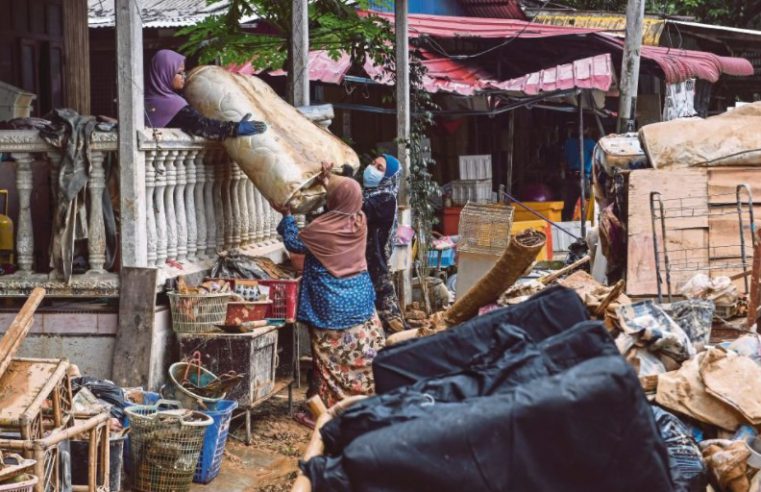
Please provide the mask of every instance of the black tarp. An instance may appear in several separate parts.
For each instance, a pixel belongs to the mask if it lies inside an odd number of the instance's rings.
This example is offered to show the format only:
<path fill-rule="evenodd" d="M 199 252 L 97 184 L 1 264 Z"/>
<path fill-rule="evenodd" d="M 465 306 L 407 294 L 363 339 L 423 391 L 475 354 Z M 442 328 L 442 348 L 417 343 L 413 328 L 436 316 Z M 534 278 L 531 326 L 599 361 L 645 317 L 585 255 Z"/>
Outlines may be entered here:
<path fill-rule="evenodd" d="M 618 355 L 618 350 L 601 322 L 586 321 L 578 324 L 569 330 L 536 344 L 530 340 L 524 330 L 508 325 L 503 327 L 504 331 L 513 333 L 511 342 L 476 359 L 473 365 L 457 373 L 440 378 L 433 378 L 358 402 L 341 416 L 328 422 L 321 430 L 327 453 L 338 453 L 356 437 L 371 430 L 424 416 L 434 407 L 475 397 L 503 393 L 521 384 L 560 372 L 591 358 L 608 355 Z"/>
<path fill-rule="evenodd" d="M 377 394 L 382 394 L 399 387 L 411 384 L 423 379 L 442 376 L 458 372 L 472 363 L 473 358 L 503 346 L 512 339 L 514 333 L 505 327 L 513 324 L 525 330 L 531 339 L 539 341 L 568 329 L 578 323 L 589 319 L 586 307 L 574 291 L 556 285 L 543 291 L 521 304 L 497 310 L 432 336 L 407 341 L 381 350 L 373 361 L 373 370 Z"/>
<path fill-rule="evenodd" d="M 314 492 L 420 492 L 579 491 L 664 492 L 672 490 L 667 453 L 635 374 L 621 356 L 594 357 L 556 375 L 532 380 L 504 393 L 431 408 L 426 416 L 365 433 L 349 444 L 340 455 L 316 457 L 302 467 L 311 479 Z"/>

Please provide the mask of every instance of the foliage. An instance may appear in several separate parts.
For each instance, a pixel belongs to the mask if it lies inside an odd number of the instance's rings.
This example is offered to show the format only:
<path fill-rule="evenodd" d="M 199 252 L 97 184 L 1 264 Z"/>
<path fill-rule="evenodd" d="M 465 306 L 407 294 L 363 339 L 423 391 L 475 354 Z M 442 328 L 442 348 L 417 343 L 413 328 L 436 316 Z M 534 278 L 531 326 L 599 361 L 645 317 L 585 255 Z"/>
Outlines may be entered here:
<path fill-rule="evenodd" d="M 231 0 L 227 12 L 223 15 L 209 17 L 194 25 L 181 30 L 178 35 L 189 38 L 180 50 L 190 55 L 198 55 L 201 63 L 217 62 L 222 64 L 251 62 L 256 69 L 276 69 L 285 68 L 289 53 L 289 41 L 292 32 L 291 19 L 292 2 L 288 0 Z M 335 60 L 344 52 L 350 53 L 354 61 L 363 62 L 367 56 L 380 65 L 387 63 L 389 52 L 393 52 L 393 34 L 388 21 L 377 16 L 360 16 L 356 8 L 365 9 L 369 7 L 371 0 L 314 0 L 309 2 L 309 20 L 310 50 L 326 50 Z M 241 19 L 258 19 L 266 28 L 253 32 L 244 30 L 240 24 Z M 217 0 L 206 0 L 211 4 Z M 374 0 L 376 6 L 379 0 Z"/>
<path fill-rule="evenodd" d="M 700 22 L 745 28 L 761 27 L 761 0 L 667 0 L 663 1 L 655 0 L 648 0 L 646 6 L 647 12 L 654 15 L 688 16 L 693 17 Z M 627 0 L 564 0 L 563 5 L 582 10 L 599 10 L 615 12 L 625 12 Z"/>
<path fill-rule="evenodd" d="M 433 179 L 430 169 L 436 163 L 429 157 L 430 149 L 425 148 L 425 143 L 428 137 L 428 132 L 434 124 L 433 112 L 439 108 L 433 101 L 431 94 L 423 88 L 423 79 L 427 71 L 426 67 L 422 64 L 420 54 L 416 51 L 412 51 L 410 58 L 410 95 L 412 115 L 410 137 L 409 141 L 405 142 L 410 154 L 410 170 L 408 178 L 410 207 L 413 212 L 413 224 L 418 236 L 418 257 L 425 272 L 427 266 L 428 252 L 433 226 L 437 221 L 434 207 L 431 199 L 440 196 L 441 191 L 438 185 Z"/>

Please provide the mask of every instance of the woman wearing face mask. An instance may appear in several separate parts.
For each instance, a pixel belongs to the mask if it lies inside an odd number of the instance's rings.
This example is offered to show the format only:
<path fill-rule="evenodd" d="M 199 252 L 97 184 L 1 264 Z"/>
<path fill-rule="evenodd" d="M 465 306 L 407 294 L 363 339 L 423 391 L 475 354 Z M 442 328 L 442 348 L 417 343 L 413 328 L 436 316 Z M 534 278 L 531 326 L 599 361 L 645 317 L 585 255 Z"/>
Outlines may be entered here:
<path fill-rule="evenodd" d="M 394 157 L 386 153 L 374 159 L 366 168 L 363 175 L 364 189 L 364 197 L 363 210 L 367 218 L 368 237 L 366 254 L 368 269 L 376 294 L 376 309 L 387 333 L 399 332 L 407 328 L 401 312 L 397 295 L 391 277 L 389 263 L 392 251 L 396 227 L 397 197 L 400 181 L 400 162 Z"/>
<path fill-rule="evenodd" d="M 188 104 L 186 100 L 178 94 L 185 87 L 185 56 L 170 50 L 160 50 L 153 57 L 146 85 L 145 96 L 145 122 L 148 127 L 159 128 L 178 128 L 193 135 L 215 140 L 222 140 L 226 138 L 248 136 L 263 133 L 268 128 L 264 122 L 250 121 L 245 117 L 239 122 L 222 121 L 204 117 Z"/>

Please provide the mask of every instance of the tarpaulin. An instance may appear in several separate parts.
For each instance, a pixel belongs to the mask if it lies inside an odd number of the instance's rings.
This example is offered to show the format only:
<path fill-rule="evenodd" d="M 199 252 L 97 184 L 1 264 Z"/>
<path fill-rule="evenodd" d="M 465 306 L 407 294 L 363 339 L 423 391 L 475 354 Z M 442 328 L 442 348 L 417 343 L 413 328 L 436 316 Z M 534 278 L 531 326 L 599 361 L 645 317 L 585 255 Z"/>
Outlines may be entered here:
<path fill-rule="evenodd" d="M 435 491 L 439 492 L 558 491 L 571 492 L 580 491 L 663 492 L 672 490 L 667 453 L 635 374 L 621 356 L 594 357 L 556 375 L 528 382 L 504 394 L 471 399 L 458 404 L 432 408 L 428 416 L 404 422 L 360 435 L 337 456 L 315 458 L 303 465 L 315 492 Z"/>
<path fill-rule="evenodd" d="M 423 380 L 409 386 L 398 388 L 386 394 L 369 398 L 354 405 L 341 416 L 327 423 L 321 430 L 327 453 L 337 453 L 358 436 L 373 430 L 427 415 L 433 408 L 478 397 L 504 393 L 522 384 L 558 373 L 594 357 L 619 354 L 618 350 L 601 322 L 587 321 L 578 324 L 569 330 L 538 343 L 532 342 L 524 330 L 513 326 L 505 327 L 512 335 L 503 347 L 496 347 L 490 352 L 475 359 L 472 364 L 458 373 L 443 377 Z"/>
<path fill-rule="evenodd" d="M 488 313 L 432 336 L 410 340 L 381 350 L 372 363 L 377 393 L 381 394 L 422 379 L 442 376 L 458 372 L 471 363 L 472 359 L 480 354 L 487 353 L 492 347 L 504 345 L 505 340 L 511 339 L 515 334 L 505 325 L 514 325 L 525 329 L 531 339 L 538 341 L 563 331 L 589 318 L 586 307 L 574 291 L 558 286 L 544 290 L 524 303 Z"/>

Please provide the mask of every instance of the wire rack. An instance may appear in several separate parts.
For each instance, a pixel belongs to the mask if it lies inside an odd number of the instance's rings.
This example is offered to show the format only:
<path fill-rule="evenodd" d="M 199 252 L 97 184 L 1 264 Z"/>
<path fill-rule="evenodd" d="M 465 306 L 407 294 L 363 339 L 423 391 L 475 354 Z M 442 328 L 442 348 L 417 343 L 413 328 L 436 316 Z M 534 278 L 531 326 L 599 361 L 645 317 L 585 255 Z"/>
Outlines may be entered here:
<path fill-rule="evenodd" d="M 696 197 L 664 199 L 660 192 L 650 192 L 650 205 L 658 301 L 663 302 L 663 286 L 665 282 L 669 303 L 672 299 L 672 274 L 689 272 L 710 274 L 717 271 L 739 270 L 746 274 L 750 266 L 747 254 L 747 244 L 755 245 L 755 220 L 751 187 L 747 184 L 738 184 L 734 193 L 714 194 Z M 675 226 L 682 225 L 691 219 L 704 218 L 708 220 L 723 216 L 736 217 L 738 222 L 738 243 L 715 246 L 708 245 L 694 248 L 669 249 L 669 232 L 676 230 Z M 744 275 L 745 291 L 749 291 L 748 275 Z M 746 240 L 746 235 L 750 235 L 750 240 Z M 734 209 L 729 208 L 733 202 Z"/>

